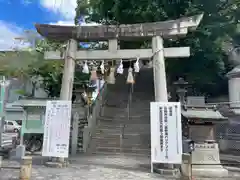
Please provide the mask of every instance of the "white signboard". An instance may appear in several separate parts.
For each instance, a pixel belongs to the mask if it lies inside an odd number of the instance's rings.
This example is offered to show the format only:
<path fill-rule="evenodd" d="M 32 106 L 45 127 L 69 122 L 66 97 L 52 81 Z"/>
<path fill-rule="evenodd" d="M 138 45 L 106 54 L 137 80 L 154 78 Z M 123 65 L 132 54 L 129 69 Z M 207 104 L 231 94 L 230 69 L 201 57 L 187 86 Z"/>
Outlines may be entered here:
<path fill-rule="evenodd" d="M 181 115 L 181 107 L 179 102 L 151 102 L 150 109 L 151 107 L 151 159 L 152 163 L 159 163 L 178 164 L 182 164 L 182 138 Z"/>
<path fill-rule="evenodd" d="M 71 101 L 64 101 L 58 100 L 60 101 L 47 101 L 46 111 L 45 115 L 44 132 L 43 150 L 42 153 L 43 156 L 56 157 L 60 157 L 64 158 L 68 157 L 69 149 L 69 143 L 71 112 Z"/>

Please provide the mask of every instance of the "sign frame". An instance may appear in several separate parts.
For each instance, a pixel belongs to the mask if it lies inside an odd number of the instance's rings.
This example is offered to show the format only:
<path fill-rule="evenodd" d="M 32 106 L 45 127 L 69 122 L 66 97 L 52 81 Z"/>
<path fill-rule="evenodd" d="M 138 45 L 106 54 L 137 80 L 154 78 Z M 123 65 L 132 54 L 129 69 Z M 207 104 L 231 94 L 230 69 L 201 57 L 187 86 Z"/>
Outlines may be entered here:
<path fill-rule="evenodd" d="M 180 102 L 151 102 L 150 105 L 151 114 L 150 112 L 151 126 L 151 172 L 153 172 L 153 163 L 174 164 L 182 164 L 182 135 L 181 112 L 181 106 Z"/>
<path fill-rule="evenodd" d="M 70 129 L 71 123 L 71 115 L 72 103 L 71 101 L 59 100 L 55 100 L 51 101 L 47 101 L 46 105 L 46 109 L 44 125 L 44 136 L 43 141 L 42 156 L 52 157 L 67 158 L 68 158 L 69 152 Z"/>

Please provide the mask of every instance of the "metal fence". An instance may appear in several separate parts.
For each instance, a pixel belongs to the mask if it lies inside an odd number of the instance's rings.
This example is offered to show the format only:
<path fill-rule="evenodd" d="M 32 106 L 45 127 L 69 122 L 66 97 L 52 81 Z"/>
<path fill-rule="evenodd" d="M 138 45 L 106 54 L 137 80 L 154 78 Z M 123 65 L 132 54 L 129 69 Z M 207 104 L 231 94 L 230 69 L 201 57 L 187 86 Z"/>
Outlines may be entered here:
<path fill-rule="evenodd" d="M 240 124 L 237 124 L 229 122 L 228 124 L 220 124 L 216 126 L 216 139 L 219 144 L 220 151 L 223 153 L 231 154 L 235 155 L 240 156 Z"/>

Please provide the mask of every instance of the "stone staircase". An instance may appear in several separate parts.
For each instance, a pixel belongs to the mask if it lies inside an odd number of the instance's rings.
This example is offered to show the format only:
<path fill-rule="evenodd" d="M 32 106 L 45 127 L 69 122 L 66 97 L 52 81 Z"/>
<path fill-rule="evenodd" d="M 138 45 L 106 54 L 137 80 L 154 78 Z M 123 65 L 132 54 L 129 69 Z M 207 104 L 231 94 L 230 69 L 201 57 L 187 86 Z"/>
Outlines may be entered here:
<path fill-rule="evenodd" d="M 141 71 L 136 77 L 136 82 L 134 86 L 128 85 L 126 83 L 126 78 L 127 74 L 125 74 L 116 78 L 116 85 L 108 85 L 107 97 L 103 106 L 101 116 L 98 117 L 98 123 L 95 134 L 92 137 L 91 146 L 90 144 L 89 152 L 96 154 L 127 154 L 139 156 L 150 156 L 150 103 L 153 98 L 153 81 L 152 72 L 149 68 Z"/>

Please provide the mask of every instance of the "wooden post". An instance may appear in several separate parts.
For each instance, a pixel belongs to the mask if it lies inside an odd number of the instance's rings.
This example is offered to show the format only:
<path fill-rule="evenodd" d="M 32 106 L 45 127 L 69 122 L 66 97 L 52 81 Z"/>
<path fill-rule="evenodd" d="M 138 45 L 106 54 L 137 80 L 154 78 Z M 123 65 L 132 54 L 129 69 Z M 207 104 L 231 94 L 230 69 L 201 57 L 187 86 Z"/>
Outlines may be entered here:
<path fill-rule="evenodd" d="M 74 80 L 75 66 L 76 55 L 77 47 L 77 41 L 73 39 L 70 39 L 68 42 L 66 51 L 65 56 L 64 70 L 62 80 L 61 90 L 60 95 L 60 100 L 70 100 L 71 102 L 72 97 L 72 93 Z M 64 164 L 64 158 L 58 158 L 58 160 L 59 162 Z"/>
<path fill-rule="evenodd" d="M 28 156 L 24 156 L 26 157 L 22 157 L 22 160 L 20 170 L 20 175 L 19 179 L 22 180 L 30 180 L 32 171 L 32 157 Z"/>

